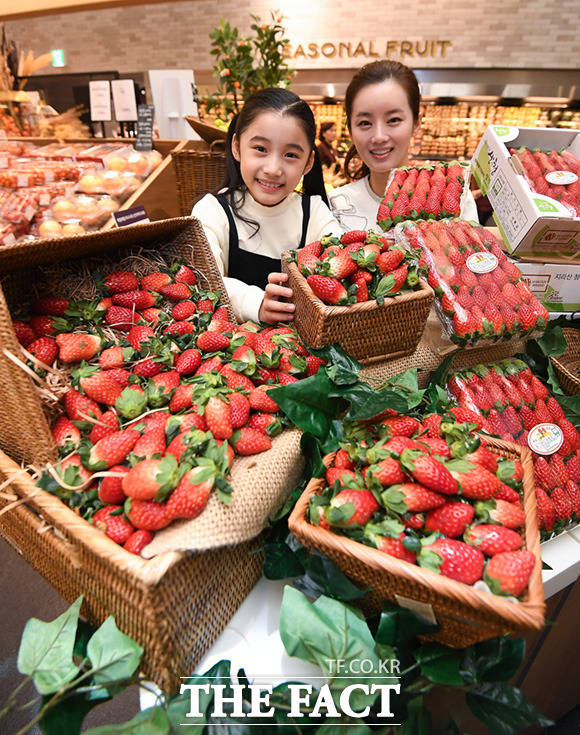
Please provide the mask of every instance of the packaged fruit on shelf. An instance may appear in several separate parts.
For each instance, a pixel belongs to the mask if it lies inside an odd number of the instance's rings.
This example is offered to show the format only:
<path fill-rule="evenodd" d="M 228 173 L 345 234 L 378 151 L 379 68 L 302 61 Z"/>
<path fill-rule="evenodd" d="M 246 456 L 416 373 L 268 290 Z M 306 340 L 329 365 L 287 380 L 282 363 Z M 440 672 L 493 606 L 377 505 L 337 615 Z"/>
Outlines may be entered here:
<path fill-rule="evenodd" d="M 86 228 L 94 228 L 102 226 L 119 207 L 118 201 L 107 195 L 91 196 L 80 194 L 58 198 L 53 201 L 50 207 L 50 213 L 52 217 L 60 222 L 65 222 L 72 219 L 78 219 Z"/>
<path fill-rule="evenodd" d="M 398 241 L 418 254 L 420 267 L 427 270 L 427 281 L 435 292 L 437 313 L 443 327 L 444 336 L 462 347 L 481 346 L 516 337 L 541 335 L 549 319 L 548 311 L 532 294 L 516 265 L 507 258 L 498 239 L 487 229 L 463 220 L 444 220 L 439 222 L 426 221 L 402 223 L 397 226 L 395 233 Z"/>
<path fill-rule="evenodd" d="M 580 519 L 580 433 L 569 419 L 557 399 L 533 373 L 527 363 L 514 358 L 487 365 L 480 364 L 452 374 L 448 381 L 447 390 L 457 404 L 465 420 L 474 422 L 483 431 L 528 448 L 532 450 L 538 509 L 538 523 L 545 539 Z"/>
<path fill-rule="evenodd" d="M 453 161 L 432 166 L 414 166 L 395 169 L 389 178 L 384 196 L 377 213 L 377 222 L 384 231 L 405 220 L 428 219 L 440 219 L 460 216 L 464 207 L 464 203 L 469 191 L 470 170 L 468 164 Z"/>

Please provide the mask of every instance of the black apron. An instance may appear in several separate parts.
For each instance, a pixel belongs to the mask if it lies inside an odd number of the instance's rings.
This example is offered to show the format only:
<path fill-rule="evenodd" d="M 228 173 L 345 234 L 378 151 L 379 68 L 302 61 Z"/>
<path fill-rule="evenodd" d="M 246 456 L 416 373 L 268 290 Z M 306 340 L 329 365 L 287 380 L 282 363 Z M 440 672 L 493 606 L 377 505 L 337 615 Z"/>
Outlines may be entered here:
<path fill-rule="evenodd" d="M 228 276 L 238 279 L 249 285 L 254 285 L 264 289 L 268 282 L 269 273 L 282 271 L 280 258 L 273 258 L 244 250 L 239 247 L 239 237 L 231 207 L 224 195 L 217 194 L 216 198 L 224 210 L 228 219 L 229 227 L 229 245 Z M 303 248 L 306 243 L 306 238 L 310 215 L 310 195 L 302 195 L 301 200 L 303 217 L 301 238 L 299 248 Z"/>

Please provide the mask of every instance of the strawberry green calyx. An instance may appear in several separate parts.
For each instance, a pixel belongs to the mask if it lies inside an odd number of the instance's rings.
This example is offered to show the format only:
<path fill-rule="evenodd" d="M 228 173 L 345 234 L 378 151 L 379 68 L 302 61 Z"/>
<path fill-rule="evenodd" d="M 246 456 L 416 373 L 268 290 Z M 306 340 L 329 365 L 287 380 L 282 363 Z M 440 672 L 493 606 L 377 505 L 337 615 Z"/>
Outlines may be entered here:
<path fill-rule="evenodd" d="M 130 388 L 125 388 L 115 403 L 115 409 L 119 415 L 126 419 L 134 419 L 141 415 L 147 409 L 147 395 L 143 392 L 138 391 Z"/>

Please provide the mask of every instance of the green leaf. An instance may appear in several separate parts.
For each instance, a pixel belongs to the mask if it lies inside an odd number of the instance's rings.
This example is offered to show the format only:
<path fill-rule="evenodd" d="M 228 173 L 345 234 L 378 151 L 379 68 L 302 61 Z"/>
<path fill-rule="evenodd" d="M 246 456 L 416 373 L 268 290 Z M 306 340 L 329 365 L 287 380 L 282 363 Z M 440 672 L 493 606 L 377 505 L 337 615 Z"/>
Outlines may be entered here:
<path fill-rule="evenodd" d="M 129 721 L 121 724 L 105 725 L 87 730 L 84 735 L 171 735 L 171 726 L 166 712 L 161 707 L 153 707 L 139 713 Z"/>
<path fill-rule="evenodd" d="M 81 731 L 83 722 L 87 714 L 95 707 L 102 703 L 111 699 L 103 688 L 104 697 L 98 698 L 91 694 L 74 694 L 62 698 L 48 710 L 38 723 L 43 735 L 78 735 Z M 52 698 L 46 695 L 43 699 L 43 706 Z"/>
<path fill-rule="evenodd" d="M 526 698 L 518 689 L 506 682 L 482 683 L 466 693 L 466 701 L 472 713 L 485 724 L 494 735 L 513 735 L 530 726 L 549 727 L 554 723 L 542 715 Z"/>
<path fill-rule="evenodd" d="M 437 684 L 456 686 L 462 686 L 464 681 L 460 673 L 460 665 L 464 651 L 451 649 L 438 643 L 426 643 L 414 652 L 414 657 L 420 665 L 421 671 L 429 680 Z"/>
<path fill-rule="evenodd" d="M 188 717 L 187 713 L 191 712 L 191 697 L 188 689 L 182 694 L 176 695 L 169 700 L 167 707 L 167 716 L 171 724 L 172 732 L 179 732 L 183 729 L 190 735 L 202 735 L 208 722 L 207 713 L 213 700 L 213 692 L 210 685 L 208 694 L 199 689 L 199 711 L 203 716 L 199 718 Z M 230 661 L 221 660 L 202 675 L 192 675 L 187 679 L 181 682 L 186 685 L 225 684 L 230 684 Z M 179 727 L 184 723 L 188 723 L 186 728 Z"/>
<path fill-rule="evenodd" d="M 308 348 L 311 353 L 327 362 L 329 366 L 334 366 L 340 368 L 341 374 L 345 375 L 354 373 L 355 375 L 359 373 L 362 368 L 362 364 L 352 357 L 338 344 L 334 344 L 320 348 Z M 340 381 L 332 379 L 336 382 Z"/>
<path fill-rule="evenodd" d="M 287 579 L 299 576 L 304 574 L 305 570 L 298 557 L 285 541 L 265 543 L 263 547 L 265 556 L 263 568 L 264 576 L 268 579 Z"/>
<path fill-rule="evenodd" d="M 137 669 L 143 650 L 137 643 L 118 629 L 112 616 L 109 616 L 90 639 L 87 646 L 87 654 L 95 671 L 94 676 L 94 682 L 104 684 L 110 682 L 130 679 Z"/>
<path fill-rule="evenodd" d="M 513 638 L 506 636 L 494 638 L 474 645 L 465 649 L 463 660 L 461 664 L 461 674 L 469 682 L 488 682 L 507 681 L 513 677 L 521 665 L 525 654 L 525 640 Z"/>
<path fill-rule="evenodd" d="M 423 708 L 423 696 L 418 696 L 413 698 L 408 702 L 407 709 L 407 716 L 404 720 L 401 727 L 398 731 L 398 735 L 431 735 L 432 731 L 430 713 Z"/>
<path fill-rule="evenodd" d="M 26 623 L 19 648 L 17 666 L 20 673 L 31 676 L 34 684 L 40 695 L 53 694 L 76 677 L 79 668 L 73 663 L 73 654 L 78 618 L 82 599 L 82 595 L 61 615 L 53 621 L 48 623 L 32 618 Z"/>
<path fill-rule="evenodd" d="M 352 583 L 334 563 L 331 559 L 315 550 L 310 552 L 301 546 L 291 535 L 287 541 L 295 551 L 297 559 L 303 566 L 305 578 L 295 580 L 295 585 L 300 587 L 305 593 L 315 591 L 315 596 L 322 594 L 347 602 L 362 597 L 368 592 L 367 588 L 360 589 Z"/>
<path fill-rule="evenodd" d="M 565 352 L 567 345 L 566 340 L 563 334 L 561 326 L 549 324 L 544 333 L 537 341 L 543 353 L 547 357 L 556 357 L 561 355 Z"/>

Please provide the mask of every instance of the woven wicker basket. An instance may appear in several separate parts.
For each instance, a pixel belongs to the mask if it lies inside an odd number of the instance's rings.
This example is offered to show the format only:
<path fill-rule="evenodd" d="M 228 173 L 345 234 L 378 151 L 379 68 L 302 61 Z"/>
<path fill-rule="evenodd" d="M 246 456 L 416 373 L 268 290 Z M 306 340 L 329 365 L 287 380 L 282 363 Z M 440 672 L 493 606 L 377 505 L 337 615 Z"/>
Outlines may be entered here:
<path fill-rule="evenodd" d="M 488 445 L 497 455 L 520 459 L 524 468 L 524 492 L 523 505 L 526 515 L 524 534 L 524 546 L 535 554 L 537 561 L 531 575 L 525 600 L 518 604 L 439 575 L 433 571 L 416 566 L 309 523 L 306 516 L 310 496 L 321 492 L 325 486 L 325 478 L 313 478 L 298 501 L 289 519 L 289 527 L 295 537 L 307 548 L 316 549 L 331 558 L 344 573 L 356 583 L 370 588 L 370 593 L 357 602 L 367 615 L 381 610 L 381 600 L 389 600 L 412 608 L 432 611 L 440 627 L 439 631 L 428 638 L 453 647 L 463 647 L 501 634 L 543 628 L 545 608 L 541 569 L 540 544 L 536 516 L 536 505 L 531 454 L 528 450 L 511 443 L 486 437 Z M 325 457 L 325 464 L 329 465 L 335 455 Z"/>
<path fill-rule="evenodd" d="M 179 689 L 180 678 L 193 672 L 194 667 L 217 638 L 261 575 L 262 554 L 257 553 L 261 538 L 234 546 L 197 554 L 167 552 L 147 561 L 124 550 L 54 497 L 36 487 L 28 474 L 0 451 L 0 482 L 15 477 L 0 499 L 0 533 L 69 603 L 84 594 L 81 615 L 97 626 L 110 614 L 114 615 L 118 626 L 144 648 L 141 671 L 167 692 Z M 13 493 L 27 499 L 25 504 L 9 503 L 5 493 Z"/>
<path fill-rule="evenodd" d="M 567 347 L 563 355 L 556 358 L 551 358 L 560 383 L 564 391 L 569 394 L 580 394 L 580 329 L 572 328 L 563 328 L 563 333 L 567 343 Z"/>
<path fill-rule="evenodd" d="M 366 362 L 398 357 L 412 354 L 421 338 L 434 296 L 433 291 L 424 281 L 420 279 L 418 290 L 388 299 L 380 307 L 375 300 L 344 306 L 333 306 L 325 304 L 315 295 L 295 263 L 287 263 L 286 258 L 290 253 L 286 250 L 282 255 L 282 271 L 288 273 L 288 286 L 293 290 L 296 307 L 294 322 L 298 332 L 306 344 L 314 348 L 337 343 L 356 359 Z"/>
<path fill-rule="evenodd" d="M 193 205 L 206 194 L 216 192 L 223 182 L 226 170 L 226 160 L 224 142 L 219 140 L 209 145 L 204 142 L 197 142 L 193 144 L 194 148 L 171 152 L 175 168 L 180 213 L 185 216 L 190 215 Z"/>

